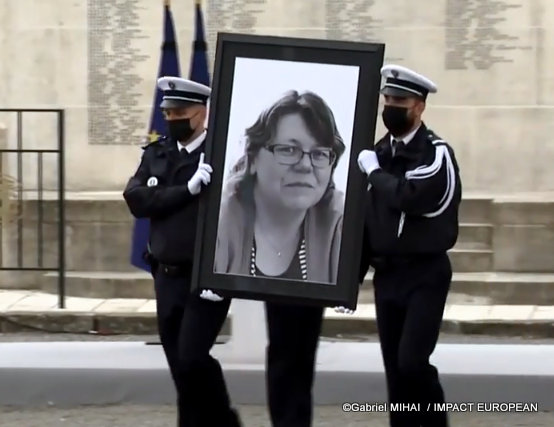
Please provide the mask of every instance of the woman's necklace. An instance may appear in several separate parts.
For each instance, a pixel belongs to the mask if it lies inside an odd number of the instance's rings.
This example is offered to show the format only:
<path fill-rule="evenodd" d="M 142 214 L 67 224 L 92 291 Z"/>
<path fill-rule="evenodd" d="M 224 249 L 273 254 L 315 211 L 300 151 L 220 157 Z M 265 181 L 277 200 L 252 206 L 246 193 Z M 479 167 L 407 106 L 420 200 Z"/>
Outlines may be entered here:
<path fill-rule="evenodd" d="M 302 277 L 302 280 L 307 281 L 307 266 L 306 247 L 305 238 L 302 239 L 298 253 L 298 260 L 300 265 L 300 269 Z M 256 246 L 254 241 L 251 248 L 250 270 L 250 274 L 256 278 Z"/>
<path fill-rule="evenodd" d="M 278 257 L 281 257 L 282 253 L 282 249 L 279 248 L 272 239 L 270 239 L 267 233 L 260 233 L 260 236 L 257 237 L 257 241 L 264 240 L 268 243 L 272 250 L 276 253 Z M 283 244 L 283 248 L 289 246 L 291 242 L 290 241 Z M 293 237 L 296 242 L 298 239 L 298 234 L 296 233 Z M 255 235 L 257 235 L 256 232 Z M 262 237 L 262 239 L 259 238 Z"/>

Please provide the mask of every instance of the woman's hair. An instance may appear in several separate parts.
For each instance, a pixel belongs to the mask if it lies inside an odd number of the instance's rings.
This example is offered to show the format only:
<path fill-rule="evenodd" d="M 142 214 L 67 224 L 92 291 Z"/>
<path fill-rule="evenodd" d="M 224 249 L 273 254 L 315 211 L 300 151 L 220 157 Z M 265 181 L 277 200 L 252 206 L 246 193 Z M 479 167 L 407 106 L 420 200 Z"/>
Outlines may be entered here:
<path fill-rule="evenodd" d="M 249 173 L 250 165 L 261 149 L 273 140 L 280 119 L 289 114 L 300 114 L 312 136 L 316 139 L 318 145 L 331 148 L 335 154 L 336 158 L 332 168 L 333 173 L 340 158 L 345 150 L 344 142 L 337 128 L 333 113 L 324 100 L 315 93 L 308 91 L 302 93 L 292 90 L 285 93 L 278 101 L 262 112 L 254 124 L 245 130 L 245 153 L 232 168 L 228 180 L 226 191 L 229 195 L 236 194 L 240 197 L 250 195 L 253 187 L 254 177 Z M 334 189 L 334 183 L 331 175 L 328 191 Z"/>

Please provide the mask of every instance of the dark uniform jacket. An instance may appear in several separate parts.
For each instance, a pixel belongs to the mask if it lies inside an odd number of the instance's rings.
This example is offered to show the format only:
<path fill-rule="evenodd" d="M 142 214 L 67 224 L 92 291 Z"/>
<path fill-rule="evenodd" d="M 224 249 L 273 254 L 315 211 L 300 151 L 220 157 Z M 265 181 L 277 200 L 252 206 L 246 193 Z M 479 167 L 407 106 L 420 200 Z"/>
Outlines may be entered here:
<path fill-rule="evenodd" d="M 199 198 L 202 193 L 193 196 L 186 185 L 197 169 L 200 156 L 204 149 L 204 142 L 196 149 L 190 153 L 183 149 L 180 153 L 176 141 L 170 139 L 163 138 L 145 147 L 141 162 L 135 174 L 129 181 L 123 193 L 124 198 L 133 216 L 137 218 L 150 218 L 150 253 L 157 262 L 172 265 L 190 264 L 193 259 Z M 157 184 L 149 186 L 148 181 L 154 176 L 157 180 Z"/>
<path fill-rule="evenodd" d="M 392 152 L 391 137 L 388 133 L 374 146 L 381 168 L 372 172 L 368 178 L 369 189 L 366 194 L 366 214 L 360 283 L 375 259 L 406 258 L 423 255 L 444 253 L 455 245 L 458 235 L 458 212 L 462 191 L 459 170 L 453 149 L 422 123 L 411 142 L 398 144 L 394 156 Z"/>

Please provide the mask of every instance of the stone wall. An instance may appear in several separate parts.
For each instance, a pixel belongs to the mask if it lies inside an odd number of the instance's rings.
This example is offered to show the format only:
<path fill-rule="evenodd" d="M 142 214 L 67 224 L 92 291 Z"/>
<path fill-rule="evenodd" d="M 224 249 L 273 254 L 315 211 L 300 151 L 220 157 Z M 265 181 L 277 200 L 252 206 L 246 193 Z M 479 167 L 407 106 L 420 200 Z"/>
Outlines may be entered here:
<path fill-rule="evenodd" d="M 554 171 L 550 163 L 554 153 L 554 85 L 554 0 L 392 0 L 211 0 L 203 2 L 211 59 L 217 31 L 386 42 L 386 60 L 410 66 L 431 77 L 439 86 L 439 93 L 428 101 L 427 120 L 431 127 L 453 144 L 459 156 L 466 192 L 503 193 L 554 190 Z M 119 191 L 135 168 L 141 152 L 138 147 L 147 129 L 159 57 L 162 27 L 162 0 L 3 0 L 0 4 L 0 98 L 4 107 L 62 108 L 66 110 L 67 189 L 74 191 Z M 193 23 L 193 1 L 172 1 L 183 74 L 188 73 Z M 53 148 L 57 130 L 51 118 L 34 114 L 25 117 L 24 144 L 26 148 Z M 0 119 L 8 128 L 8 146 L 16 145 L 16 120 L 13 115 L 0 114 Z M 51 156 L 45 160 L 44 174 L 51 189 L 56 187 L 56 158 Z M 24 188 L 33 189 L 35 160 L 30 157 L 25 160 Z M 13 170 L 15 160 L 8 162 Z"/>
<path fill-rule="evenodd" d="M 457 244 L 450 254 L 455 272 L 554 272 L 554 199 L 471 198 L 463 200 L 460 212 L 460 233 Z M 99 200 L 82 198 L 66 200 L 64 204 L 66 221 L 65 231 L 66 239 L 66 249 L 65 264 L 68 272 L 132 272 L 138 270 L 130 264 L 132 220 L 124 200 L 118 200 L 114 193 L 112 198 L 103 197 Z M 42 206 L 43 225 L 41 231 L 44 241 L 41 249 L 39 245 L 39 206 L 36 201 L 25 201 L 22 205 L 21 228 L 16 222 L 3 226 L 2 267 L 18 267 L 18 249 L 21 243 L 22 267 L 42 267 L 56 270 L 58 259 L 58 203 L 54 200 L 45 200 Z M 33 286 L 41 275 L 28 273 L 25 279 L 19 275 L 15 281 L 18 287 Z M 0 284 L 7 287 L 7 280 Z"/>

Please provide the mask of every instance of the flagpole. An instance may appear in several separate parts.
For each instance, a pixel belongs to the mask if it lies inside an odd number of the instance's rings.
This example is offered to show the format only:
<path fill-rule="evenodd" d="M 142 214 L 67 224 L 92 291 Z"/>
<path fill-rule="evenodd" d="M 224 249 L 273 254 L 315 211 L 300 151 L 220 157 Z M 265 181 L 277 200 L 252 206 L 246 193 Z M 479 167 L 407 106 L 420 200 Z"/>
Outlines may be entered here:
<path fill-rule="evenodd" d="M 159 54 L 159 58 L 157 78 L 165 76 L 173 76 L 180 77 L 179 51 L 177 45 L 177 40 L 172 12 L 170 7 L 170 0 L 164 0 L 159 3 L 163 5 L 162 10 L 163 22 L 162 37 Z M 151 272 L 151 268 L 144 255 L 148 252 L 148 247 L 150 231 L 150 220 L 147 218 L 136 218 L 133 225 L 131 247 L 130 261 L 133 266 L 141 270 Z M 154 83 L 154 94 L 148 130 L 148 138 L 145 143 L 153 142 L 159 139 L 165 128 L 165 123 L 162 111 L 159 106 L 161 102 L 163 93 Z"/>

